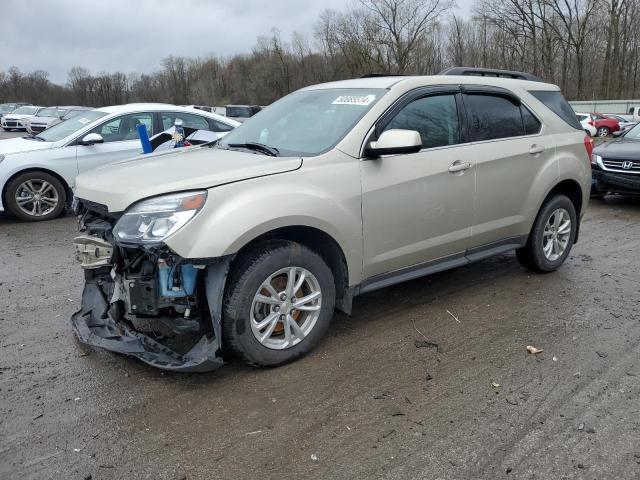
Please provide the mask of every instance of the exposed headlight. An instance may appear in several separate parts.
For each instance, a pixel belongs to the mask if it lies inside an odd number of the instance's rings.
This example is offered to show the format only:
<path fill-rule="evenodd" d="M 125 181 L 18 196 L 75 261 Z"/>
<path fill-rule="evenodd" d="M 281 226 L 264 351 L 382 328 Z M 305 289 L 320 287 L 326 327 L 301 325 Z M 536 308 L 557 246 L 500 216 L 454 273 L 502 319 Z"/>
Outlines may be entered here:
<path fill-rule="evenodd" d="M 591 164 L 596 165 L 600 162 L 602 161 L 602 157 L 596 154 L 592 154 L 591 159 Z"/>
<path fill-rule="evenodd" d="M 160 243 L 191 220 L 204 205 L 207 197 L 207 191 L 196 191 L 165 195 L 141 201 L 126 211 L 116 224 L 113 231 L 116 241 L 127 243 L 147 244 L 151 245 Z"/>

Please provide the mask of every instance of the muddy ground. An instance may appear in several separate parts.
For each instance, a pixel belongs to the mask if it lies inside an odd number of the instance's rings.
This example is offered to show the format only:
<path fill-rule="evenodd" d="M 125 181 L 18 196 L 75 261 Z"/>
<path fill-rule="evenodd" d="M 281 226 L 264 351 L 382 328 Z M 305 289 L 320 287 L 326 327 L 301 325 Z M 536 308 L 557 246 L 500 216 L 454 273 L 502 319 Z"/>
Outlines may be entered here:
<path fill-rule="evenodd" d="M 74 263 L 71 243 L 76 219 L 69 217 L 38 224 L 21 224 L 0 216 L 0 479 L 171 479 L 316 478 L 457 479 L 480 478 L 574 479 L 640 479 L 640 200 L 612 197 L 591 204 L 580 238 L 565 266 L 551 275 L 534 275 L 522 269 L 511 254 L 358 297 L 352 318 L 337 314 L 328 338 L 308 357 L 284 367 L 265 371 L 234 364 L 209 374 L 168 374 L 119 355 L 83 347 L 74 338 L 67 319 L 79 307 L 82 273 Z M 527 344 L 544 349 L 542 355 L 527 354 Z M 439 346 L 424 346 L 427 339 Z"/>

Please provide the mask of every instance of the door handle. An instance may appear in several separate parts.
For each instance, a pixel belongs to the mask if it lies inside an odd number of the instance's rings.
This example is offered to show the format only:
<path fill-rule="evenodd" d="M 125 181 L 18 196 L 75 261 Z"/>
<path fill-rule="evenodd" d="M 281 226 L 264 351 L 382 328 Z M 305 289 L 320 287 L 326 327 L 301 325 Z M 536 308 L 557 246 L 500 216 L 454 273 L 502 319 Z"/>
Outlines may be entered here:
<path fill-rule="evenodd" d="M 452 173 L 462 172 L 467 170 L 471 168 L 471 164 L 468 162 L 461 163 L 460 161 L 456 161 L 449 166 L 448 171 Z"/>
<path fill-rule="evenodd" d="M 529 152 L 530 154 L 535 155 L 539 154 L 545 151 L 545 147 L 534 144 L 534 146 L 533 144 L 529 150 Z"/>

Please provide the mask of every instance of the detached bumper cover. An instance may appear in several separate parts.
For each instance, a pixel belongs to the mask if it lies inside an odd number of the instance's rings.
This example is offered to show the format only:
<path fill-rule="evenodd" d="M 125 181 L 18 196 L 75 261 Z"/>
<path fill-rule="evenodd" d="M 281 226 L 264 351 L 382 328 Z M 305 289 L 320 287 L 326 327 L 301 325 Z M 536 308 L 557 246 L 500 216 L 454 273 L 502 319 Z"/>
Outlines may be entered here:
<path fill-rule="evenodd" d="M 154 367 L 166 370 L 188 372 L 204 372 L 214 370 L 222 366 L 224 362 L 219 354 L 220 348 L 219 342 L 215 339 L 211 340 L 203 336 L 191 350 L 181 355 L 166 347 L 150 337 L 132 329 L 124 323 L 114 320 L 109 313 L 109 306 L 100 289 L 95 283 L 88 281 L 85 285 L 82 296 L 82 308 L 71 317 L 72 328 L 80 341 L 86 344 L 106 349 L 118 353 L 134 357 Z"/>

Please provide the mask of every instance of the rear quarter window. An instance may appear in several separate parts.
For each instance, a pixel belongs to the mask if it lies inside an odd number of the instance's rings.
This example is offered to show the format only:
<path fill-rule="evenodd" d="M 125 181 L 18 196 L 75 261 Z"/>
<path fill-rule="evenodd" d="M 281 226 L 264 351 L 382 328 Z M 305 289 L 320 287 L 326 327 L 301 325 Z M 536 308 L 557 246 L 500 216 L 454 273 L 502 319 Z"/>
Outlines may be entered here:
<path fill-rule="evenodd" d="M 562 119 L 566 123 L 575 129 L 582 130 L 582 127 L 579 122 L 574 111 L 562 94 L 558 91 L 529 91 L 532 95 Z"/>

